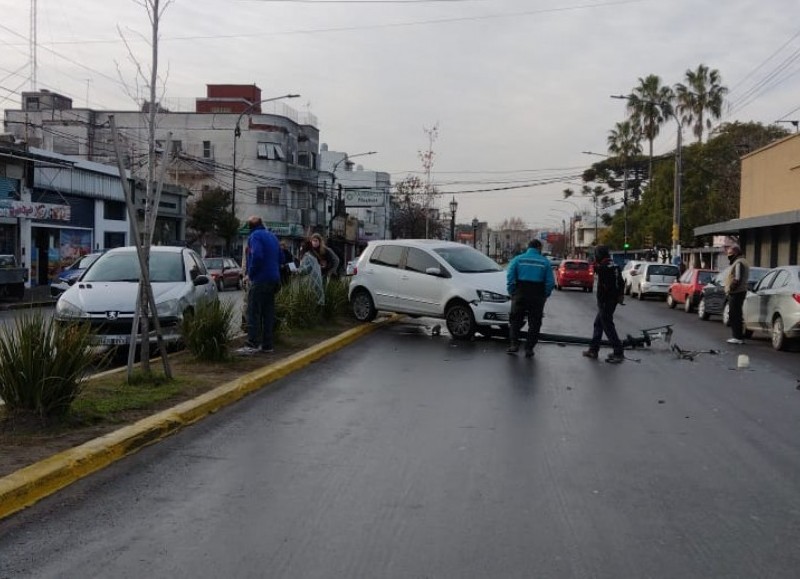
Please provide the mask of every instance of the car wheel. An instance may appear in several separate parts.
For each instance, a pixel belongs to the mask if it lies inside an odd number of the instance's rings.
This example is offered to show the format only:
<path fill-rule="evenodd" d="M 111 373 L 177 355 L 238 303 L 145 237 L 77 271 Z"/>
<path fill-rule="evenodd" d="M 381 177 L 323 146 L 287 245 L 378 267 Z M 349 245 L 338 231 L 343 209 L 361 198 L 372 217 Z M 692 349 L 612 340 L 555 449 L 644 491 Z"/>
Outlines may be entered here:
<path fill-rule="evenodd" d="M 217 280 L 217 288 L 219 292 L 225 291 L 224 290 L 224 282 L 222 278 L 221 278 Z"/>
<path fill-rule="evenodd" d="M 707 312 L 706 314 L 705 299 L 701 298 L 697 309 L 697 313 L 698 317 L 702 320 L 708 320 L 710 316 Z"/>
<path fill-rule="evenodd" d="M 692 312 L 692 297 L 688 295 L 685 298 L 684 306 L 684 310 L 687 314 Z"/>
<path fill-rule="evenodd" d="M 784 331 L 784 324 L 780 316 L 776 315 L 772 323 L 771 342 L 774 349 L 780 351 L 786 349 L 787 341 Z"/>
<path fill-rule="evenodd" d="M 368 291 L 361 289 L 354 292 L 351 300 L 351 304 L 354 316 L 359 322 L 369 322 L 375 319 L 377 312 L 372 298 Z"/>
<path fill-rule="evenodd" d="M 469 306 L 465 303 L 455 303 L 448 308 L 445 314 L 446 323 L 448 330 L 455 340 L 468 340 L 472 338 L 475 332 L 475 322 L 473 314 Z"/>
<path fill-rule="evenodd" d="M 722 316 L 722 321 L 725 326 L 730 326 L 730 318 L 729 305 L 727 301 L 726 302 L 723 309 Z"/>
<path fill-rule="evenodd" d="M 674 309 L 677 305 L 671 293 L 670 292 L 667 296 L 666 301 L 667 306 Z"/>

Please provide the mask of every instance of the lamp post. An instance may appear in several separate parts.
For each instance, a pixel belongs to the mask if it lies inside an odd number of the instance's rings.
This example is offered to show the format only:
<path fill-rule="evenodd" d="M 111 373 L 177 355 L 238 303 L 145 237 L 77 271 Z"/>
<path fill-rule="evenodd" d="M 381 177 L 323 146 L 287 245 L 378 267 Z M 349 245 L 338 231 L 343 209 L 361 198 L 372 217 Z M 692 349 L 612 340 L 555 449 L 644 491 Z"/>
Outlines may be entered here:
<path fill-rule="evenodd" d="M 680 259 L 681 255 L 680 234 L 680 228 L 682 165 L 682 124 L 675 112 L 671 103 L 663 101 L 661 102 L 642 99 L 635 95 L 611 95 L 611 98 L 627 100 L 629 103 L 633 100 L 657 106 L 665 113 L 672 117 L 676 121 L 677 127 L 677 142 L 675 154 L 675 173 L 674 180 L 673 213 L 672 236 L 671 234 L 673 258 Z"/>
<path fill-rule="evenodd" d="M 234 130 L 233 151 L 232 187 L 231 198 L 231 211 L 235 218 L 236 183 L 237 163 L 237 143 L 238 139 L 241 135 L 240 123 L 244 115 L 250 113 L 253 108 L 263 103 L 291 98 L 298 98 L 300 94 L 289 94 L 277 97 L 274 97 L 251 103 L 242 112 L 237 119 Z"/>
<path fill-rule="evenodd" d="M 451 215 L 450 231 L 450 235 L 451 241 L 455 241 L 455 227 L 456 213 L 458 204 L 454 196 L 449 204 Z"/>
<path fill-rule="evenodd" d="M 472 222 L 473 234 L 473 248 L 477 249 L 477 231 L 479 223 L 478 219 L 477 218 L 473 218 Z"/>
<path fill-rule="evenodd" d="M 338 215 L 341 208 L 342 198 L 342 188 L 340 183 L 338 191 L 336 191 L 336 171 L 341 164 L 349 160 L 349 159 L 361 156 L 372 155 L 377 153 L 377 151 L 370 151 L 349 155 L 346 154 L 334 164 L 331 170 L 331 179 L 332 183 L 331 190 L 332 196 L 338 193 L 338 197 L 336 211 L 331 210 L 331 216 L 328 225 L 328 237 L 331 235 L 332 223 L 335 216 Z"/>

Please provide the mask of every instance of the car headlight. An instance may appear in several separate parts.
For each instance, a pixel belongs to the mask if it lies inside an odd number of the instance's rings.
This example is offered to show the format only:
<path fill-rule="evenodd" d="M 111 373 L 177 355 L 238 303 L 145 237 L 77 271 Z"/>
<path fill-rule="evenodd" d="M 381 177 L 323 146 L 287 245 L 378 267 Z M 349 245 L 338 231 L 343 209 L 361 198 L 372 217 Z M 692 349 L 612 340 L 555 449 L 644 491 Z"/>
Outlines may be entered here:
<path fill-rule="evenodd" d="M 89 318 L 88 315 L 78 306 L 68 301 L 62 296 L 57 302 L 55 310 L 56 318 L 60 320 L 72 320 Z"/>
<path fill-rule="evenodd" d="M 179 312 L 178 306 L 180 301 L 176 299 L 172 299 L 156 304 L 156 311 L 159 318 L 164 317 L 177 317 Z"/>
<path fill-rule="evenodd" d="M 509 300 L 508 296 L 501 294 L 485 290 L 477 290 L 479 301 L 499 303 L 503 303 Z"/>

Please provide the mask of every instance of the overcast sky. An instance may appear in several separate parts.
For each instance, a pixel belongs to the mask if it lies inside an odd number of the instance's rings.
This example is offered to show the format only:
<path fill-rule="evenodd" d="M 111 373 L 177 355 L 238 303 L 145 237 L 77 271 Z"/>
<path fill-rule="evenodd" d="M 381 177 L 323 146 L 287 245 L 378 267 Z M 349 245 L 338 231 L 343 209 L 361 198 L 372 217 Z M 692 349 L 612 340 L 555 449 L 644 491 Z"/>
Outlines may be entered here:
<path fill-rule="evenodd" d="M 433 180 L 445 194 L 440 206 L 445 210 L 453 193 L 458 201 L 458 220 L 465 223 L 476 217 L 494 226 L 507 217 L 521 217 L 530 227 L 556 227 L 574 207 L 561 201 L 564 187 L 580 188 L 579 174 L 595 160 L 581 151 L 606 152 L 608 131 L 625 118 L 625 103 L 608 96 L 630 92 L 641 77 L 657 73 L 665 84 L 683 82 L 685 71 L 702 63 L 719 71 L 730 92 L 723 121 L 771 122 L 800 119 L 800 29 L 797 0 L 292 0 L 173 0 L 162 18 L 160 67 L 165 76 L 165 96 L 174 99 L 204 96 L 206 83 L 258 84 L 264 98 L 295 92 L 303 96 L 288 103 L 319 118 L 320 140 L 336 151 L 379 153 L 362 159 L 365 169 L 391 172 L 394 183 L 422 169 L 418 152 L 429 147 L 426 130 L 438 124 Z M 148 64 L 149 21 L 141 3 L 133 0 L 38 0 L 38 85 L 73 97 L 75 106 L 135 109 L 116 69 L 130 82 L 135 74 L 116 27 L 120 28 L 139 59 Z M 19 108 L 19 91 L 31 89 L 29 58 L 30 0 L 0 0 L 0 44 L 0 108 Z M 656 143 L 656 153 L 672 151 L 676 141 L 675 123 L 670 124 Z M 465 193 L 543 181 L 551 184 L 512 189 Z"/>

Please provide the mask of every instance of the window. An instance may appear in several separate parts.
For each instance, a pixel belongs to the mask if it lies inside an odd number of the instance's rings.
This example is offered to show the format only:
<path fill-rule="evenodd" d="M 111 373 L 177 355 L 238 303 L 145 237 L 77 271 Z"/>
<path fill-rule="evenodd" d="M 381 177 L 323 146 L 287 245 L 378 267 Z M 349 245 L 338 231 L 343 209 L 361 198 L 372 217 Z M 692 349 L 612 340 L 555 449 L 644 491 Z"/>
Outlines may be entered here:
<path fill-rule="evenodd" d="M 771 287 L 771 289 L 778 289 L 788 285 L 790 281 L 790 276 L 788 272 L 784 270 L 780 270 L 776 278 Z"/>
<path fill-rule="evenodd" d="M 297 155 L 298 155 L 297 160 L 297 164 L 304 167 L 311 168 L 311 153 L 304 151 L 299 151 Z"/>
<path fill-rule="evenodd" d="M 203 158 L 208 159 L 213 158 L 213 151 L 211 141 L 203 141 Z"/>
<path fill-rule="evenodd" d="M 407 258 L 405 269 L 416 272 L 425 273 L 428 268 L 435 268 L 442 269 L 440 265 L 433 257 L 421 250 L 416 248 L 409 248 Z"/>
<path fill-rule="evenodd" d="M 280 195 L 281 189 L 277 187 L 257 187 L 256 203 L 263 205 L 280 205 Z"/>
<path fill-rule="evenodd" d="M 370 263 L 392 267 L 399 267 L 400 262 L 404 247 L 395 245 L 384 245 L 376 248 L 370 258 Z"/>
<path fill-rule="evenodd" d="M 260 142 L 257 146 L 257 157 L 260 159 L 284 161 L 285 157 L 281 144 L 266 142 Z"/>
<path fill-rule="evenodd" d="M 104 219 L 119 221 L 125 221 L 126 217 L 126 206 L 124 202 L 106 200 L 104 203 Z"/>

